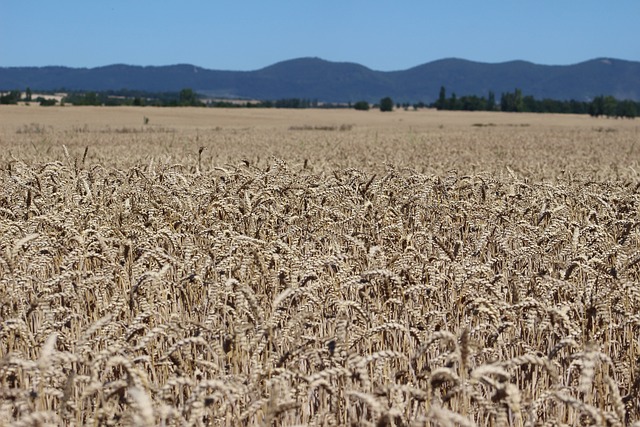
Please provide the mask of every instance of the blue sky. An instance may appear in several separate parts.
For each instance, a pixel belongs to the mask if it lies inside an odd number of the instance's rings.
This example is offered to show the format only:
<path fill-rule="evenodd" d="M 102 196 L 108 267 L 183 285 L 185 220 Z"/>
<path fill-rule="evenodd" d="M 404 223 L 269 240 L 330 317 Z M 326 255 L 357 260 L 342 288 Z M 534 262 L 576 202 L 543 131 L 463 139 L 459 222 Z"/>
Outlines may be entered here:
<path fill-rule="evenodd" d="M 439 1 L 317 0 L 248 1 L 234 0 L 0 0 L 0 66 L 28 66 L 61 65 L 77 67 L 92 67 L 118 63 L 141 65 L 161 65 L 188 63 L 214 69 L 237 70 L 254 70 L 286 59 L 313 56 L 335 61 L 356 62 L 377 70 L 403 69 L 442 58 L 455 57 L 485 62 L 498 62 L 521 59 L 543 64 L 572 64 L 600 56 L 640 61 L 640 43 L 637 30 L 640 17 L 640 0 L 535 0 L 445 0 Z"/>

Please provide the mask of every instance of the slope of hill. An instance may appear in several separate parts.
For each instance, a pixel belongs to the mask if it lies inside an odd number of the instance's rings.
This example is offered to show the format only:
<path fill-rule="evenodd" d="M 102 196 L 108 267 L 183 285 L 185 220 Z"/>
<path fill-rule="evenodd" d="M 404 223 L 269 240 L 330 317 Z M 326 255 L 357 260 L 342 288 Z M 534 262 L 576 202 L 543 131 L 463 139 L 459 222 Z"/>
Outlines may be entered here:
<path fill-rule="evenodd" d="M 113 90 L 126 89 L 150 91 L 177 91 L 188 86 L 199 92 L 215 96 L 260 99 L 305 98 L 323 101 L 340 102 L 363 100 L 376 101 L 387 95 L 400 102 L 433 101 L 438 96 L 439 88 L 444 86 L 449 94 L 454 92 L 459 95 L 485 95 L 492 90 L 496 95 L 519 88 L 526 94 L 539 98 L 589 100 L 598 95 L 612 95 L 619 99 L 640 100 L 640 62 L 601 58 L 566 66 L 539 65 L 523 61 L 514 61 L 494 64 L 474 62 L 461 59 L 443 59 L 400 71 L 386 72 L 372 70 L 359 64 L 331 62 L 317 58 L 300 58 L 281 62 L 255 71 L 229 71 L 211 70 L 187 64 L 143 67 L 119 64 L 93 68 L 45 67 L 0 67 L 0 90 L 22 89 L 29 87 L 34 90 Z"/>

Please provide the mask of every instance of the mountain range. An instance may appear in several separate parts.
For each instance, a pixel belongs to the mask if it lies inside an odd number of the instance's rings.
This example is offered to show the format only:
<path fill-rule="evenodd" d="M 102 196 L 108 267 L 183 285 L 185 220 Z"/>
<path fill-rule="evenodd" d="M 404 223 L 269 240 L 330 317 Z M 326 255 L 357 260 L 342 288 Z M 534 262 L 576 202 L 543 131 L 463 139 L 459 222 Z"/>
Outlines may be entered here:
<path fill-rule="evenodd" d="M 599 95 L 611 95 L 619 99 L 629 99 L 640 101 L 640 62 L 606 58 L 599 58 L 571 65 L 541 65 L 523 61 L 513 61 L 501 63 L 483 63 L 453 58 L 434 61 L 404 70 L 394 71 L 377 71 L 355 63 L 325 61 L 319 58 L 298 58 L 277 63 L 255 71 L 232 71 L 212 70 L 186 64 L 163 66 L 135 66 L 119 64 L 93 68 L 73 68 L 57 66 L 33 67 L 0 67 L 0 90 L 24 89 L 29 86 L 32 90 L 73 90 L 98 91 L 127 89 L 154 92 L 178 91 L 186 87 L 210 97 L 271 100 L 289 98 L 302 98 L 328 102 L 379 101 L 381 97 L 391 96 L 395 102 L 432 102 L 437 98 L 441 85 L 446 88 L 447 94 L 487 96 L 490 90 L 497 95 L 519 88 L 524 95 L 532 95 L 538 99 L 576 100 L 587 101 Z"/>

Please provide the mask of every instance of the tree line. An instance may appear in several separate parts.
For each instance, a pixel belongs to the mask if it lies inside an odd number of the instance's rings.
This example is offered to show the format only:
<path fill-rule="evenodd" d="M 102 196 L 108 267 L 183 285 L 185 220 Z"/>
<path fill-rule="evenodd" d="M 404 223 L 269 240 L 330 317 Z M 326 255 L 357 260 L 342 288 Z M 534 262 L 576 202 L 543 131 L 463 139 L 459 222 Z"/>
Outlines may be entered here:
<path fill-rule="evenodd" d="M 230 108 L 352 108 L 365 111 L 374 108 L 384 111 L 393 111 L 394 105 L 390 97 L 381 98 L 380 102 L 372 105 L 363 100 L 352 103 L 320 103 L 317 99 L 295 98 L 287 98 L 275 100 L 247 101 L 210 100 L 205 102 L 201 96 L 189 87 L 177 92 L 160 92 L 152 93 L 134 90 L 70 92 L 62 99 L 61 104 L 105 106 L 156 106 L 167 107 L 190 106 Z M 441 110 L 488 111 L 584 114 L 589 114 L 595 117 L 635 118 L 640 112 L 640 102 L 629 100 L 618 100 L 612 96 L 599 96 L 590 101 L 536 99 L 530 95 L 523 95 L 520 89 L 502 93 L 498 99 L 493 91 L 489 91 L 487 96 L 467 95 L 459 97 L 454 93 L 448 96 L 445 87 L 441 87 L 436 101 L 430 104 L 419 102 L 412 105 L 414 109 L 431 107 Z M 18 90 L 13 90 L 0 95 L 0 104 L 16 104 L 20 102 L 37 102 L 44 106 L 57 105 L 58 100 L 39 97 L 33 99 L 31 89 L 27 88 L 24 94 Z M 411 105 L 405 102 L 394 107 L 408 109 Z"/>
<path fill-rule="evenodd" d="M 320 102 L 316 99 L 298 98 L 285 98 L 273 100 L 246 101 L 234 100 L 207 100 L 190 88 L 185 88 L 178 92 L 149 92 L 134 90 L 79 91 L 69 91 L 62 89 L 55 92 L 63 92 L 67 95 L 62 99 L 61 104 L 80 106 L 141 106 L 172 107 L 189 106 L 223 108 L 282 108 L 295 109 L 318 108 L 353 108 L 361 110 L 367 110 L 371 107 L 367 101 L 359 101 L 354 104 L 350 103 L 332 103 Z M 28 87 L 24 95 L 20 90 L 13 90 L 0 96 L 0 104 L 16 104 L 20 102 L 32 102 L 31 91 Z M 40 98 L 33 99 L 43 105 L 58 105 L 57 99 L 44 99 Z M 388 111 L 394 107 L 389 97 L 381 99 L 382 108 Z M 378 103 L 373 105 L 378 108 Z"/>
<path fill-rule="evenodd" d="M 62 100 L 66 103 L 74 105 L 113 106 L 162 106 L 167 107 L 190 106 L 205 106 L 196 92 L 189 88 L 185 88 L 178 92 L 163 92 L 151 93 L 142 91 L 122 90 L 118 91 L 86 92 L 71 92 Z"/>
<path fill-rule="evenodd" d="M 27 88 L 23 97 L 21 90 L 13 90 L 3 94 L 0 93 L 0 105 L 5 105 L 16 104 L 21 101 L 28 102 L 37 102 L 41 105 L 45 106 L 54 105 L 58 102 L 56 101 L 58 100 L 45 98 L 41 96 L 34 98 L 31 89 Z"/>
<path fill-rule="evenodd" d="M 84 106 L 173 106 L 206 106 L 198 94 L 191 89 L 187 88 L 177 92 L 162 92 L 152 93 L 134 90 L 82 91 L 67 91 L 63 89 L 55 92 L 65 92 L 66 96 L 62 99 L 60 104 L 66 104 Z M 10 104 L 37 102 L 45 106 L 58 105 L 58 100 L 41 96 L 33 98 L 31 89 L 27 88 L 24 94 L 19 90 L 13 90 L 0 95 L 0 104 Z"/>
<path fill-rule="evenodd" d="M 552 113 L 567 114 L 588 114 L 595 117 L 603 116 L 621 118 L 636 118 L 640 110 L 640 102 L 629 100 L 618 100 L 612 96 L 599 96 L 590 101 L 563 100 L 543 99 L 539 100 L 530 95 L 523 95 L 521 89 L 516 89 L 512 92 L 502 93 L 498 102 L 494 93 L 489 90 L 488 97 L 474 95 L 457 97 L 454 92 L 447 98 L 445 87 L 441 87 L 438 99 L 431 106 L 440 110 L 489 111 L 518 112 Z"/>

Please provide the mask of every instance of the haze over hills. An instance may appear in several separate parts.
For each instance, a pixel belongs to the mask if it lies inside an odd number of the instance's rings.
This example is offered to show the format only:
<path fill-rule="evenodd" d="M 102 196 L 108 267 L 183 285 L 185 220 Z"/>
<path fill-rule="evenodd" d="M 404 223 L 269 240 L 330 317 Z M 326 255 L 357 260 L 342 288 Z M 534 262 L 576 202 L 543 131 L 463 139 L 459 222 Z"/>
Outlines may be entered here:
<path fill-rule="evenodd" d="M 328 102 L 354 102 L 360 100 L 375 102 L 388 95 L 396 102 L 433 102 L 437 97 L 441 86 L 445 87 L 448 94 L 486 96 L 491 90 L 499 97 L 501 93 L 521 89 L 523 94 L 538 98 L 587 101 L 599 95 L 612 95 L 618 99 L 629 99 L 640 101 L 640 62 L 600 58 L 572 65 L 559 66 L 534 64 L 526 61 L 514 61 L 496 64 L 475 62 L 461 59 L 444 59 L 423 64 L 409 69 L 389 72 L 376 71 L 355 63 L 332 62 L 317 58 L 301 58 L 280 62 L 255 71 L 233 71 L 211 70 L 187 64 L 163 66 L 134 66 L 119 64 L 93 68 L 72 68 L 56 66 L 40 67 L 0 67 L 0 90 L 23 89 L 29 87 L 33 90 L 78 90 L 95 91 L 127 89 L 154 92 L 178 91 L 186 87 L 210 96 L 231 98 L 262 99 L 305 98 Z"/>

